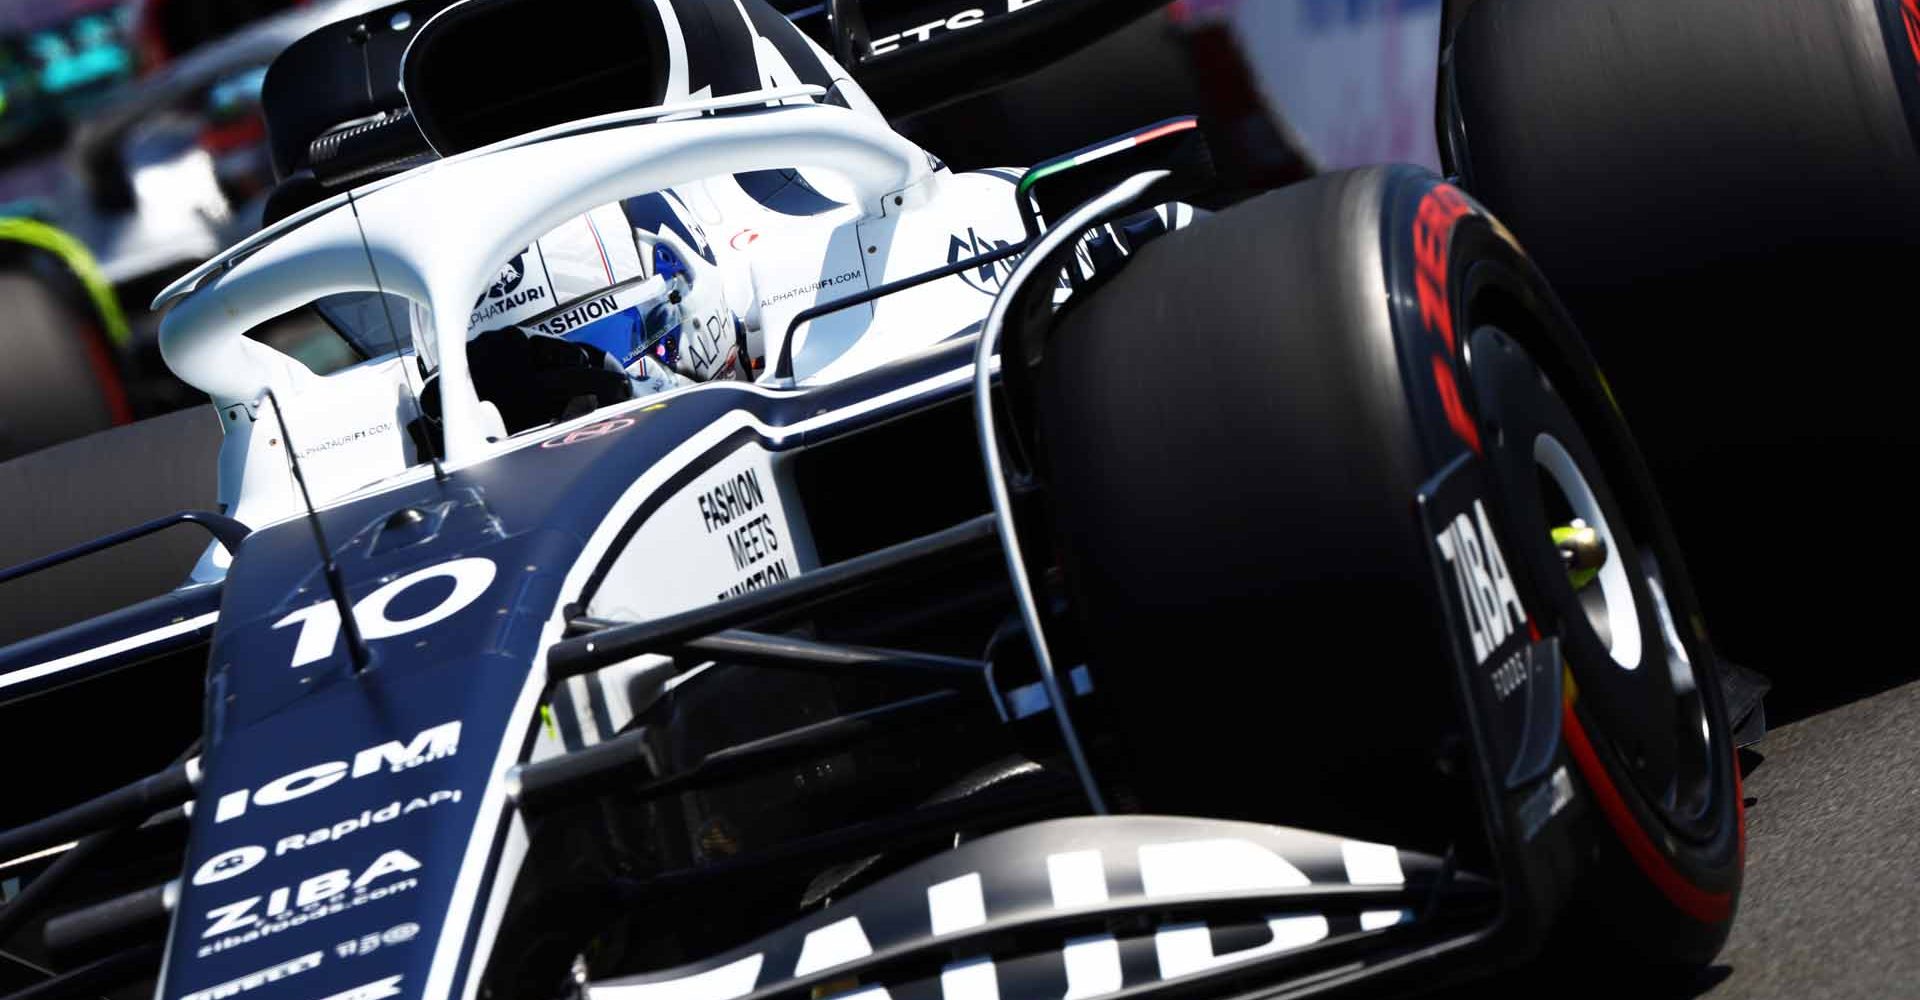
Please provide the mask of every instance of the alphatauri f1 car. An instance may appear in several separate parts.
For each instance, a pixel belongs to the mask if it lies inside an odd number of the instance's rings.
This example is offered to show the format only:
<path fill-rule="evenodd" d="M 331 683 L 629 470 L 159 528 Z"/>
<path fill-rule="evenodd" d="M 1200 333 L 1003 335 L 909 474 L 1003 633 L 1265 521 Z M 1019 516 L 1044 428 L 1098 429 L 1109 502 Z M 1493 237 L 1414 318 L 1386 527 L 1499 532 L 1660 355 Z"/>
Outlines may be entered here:
<path fill-rule="evenodd" d="M 215 536 L 189 584 L 162 598 L 0 651 L 0 702 L 27 719 L 48 691 L 158 670 L 204 686 L 201 736 L 142 780 L 0 832 L 11 890 L 0 931 L 50 973 L 21 996 L 99 996 L 152 983 L 157 1000 L 708 1000 L 1242 996 L 1428 986 L 1550 947 L 1605 949 L 1610 967 L 1700 965 L 1725 938 L 1740 890 L 1744 822 L 1725 698 L 1687 575 L 1627 429 L 1565 311 L 1509 232 L 1458 187 L 1411 167 L 1323 175 L 1234 205 L 1213 204 L 1206 130 L 1176 118 L 1021 171 L 957 172 L 892 130 L 847 68 L 901 55 L 862 49 L 857 4 L 836 3 L 840 61 L 760 0 L 605 0 L 567 8 L 530 0 L 405 3 L 320 31 L 284 55 L 267 80 L 282 218 L 165 291 L 164 355 L 221 413 L 220 512 L 187 512 L 1 573 L 2 582 L 183 522 Z M 1114 20 L 1151 4 L 1017 0 L 921 44 L 981 47 Z M 331 331 L 364 361 L 324 376 L 273 345 L 286 328 Z"/>

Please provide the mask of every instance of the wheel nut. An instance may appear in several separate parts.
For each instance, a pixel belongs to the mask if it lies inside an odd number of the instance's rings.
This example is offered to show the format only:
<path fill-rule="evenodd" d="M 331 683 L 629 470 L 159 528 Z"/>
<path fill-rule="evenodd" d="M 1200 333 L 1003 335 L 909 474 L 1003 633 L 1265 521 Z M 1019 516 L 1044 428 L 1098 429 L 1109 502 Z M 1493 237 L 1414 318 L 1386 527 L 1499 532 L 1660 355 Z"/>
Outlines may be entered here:
<path fill-rule="evenodd" d="M 1577 517 L 1567 525 L 1553 528 L 1551 534 L 1571 584 L 1577 590 L 1582 589 L 1594 580 L 1609 556 L 1609 550 L 1605 539 L 1593 528 Z"/>

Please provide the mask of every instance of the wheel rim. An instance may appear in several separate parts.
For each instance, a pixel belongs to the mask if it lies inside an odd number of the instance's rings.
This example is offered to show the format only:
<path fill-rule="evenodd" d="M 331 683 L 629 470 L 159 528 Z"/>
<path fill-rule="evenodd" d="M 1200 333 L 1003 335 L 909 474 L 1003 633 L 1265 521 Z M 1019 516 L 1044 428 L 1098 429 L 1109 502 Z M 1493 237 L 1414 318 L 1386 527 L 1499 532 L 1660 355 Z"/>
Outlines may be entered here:
<path fill-rule="evenodd" d="M 1549 484 L 1542 492 L 1558 493 L 1557 499 L 1572 512 L 1566 526 L 1590 532 L 1597 537 L 1598 561 L 1589 580 L 1577 582 L 1569 572 L 1569 582 L 1574 588 L 1591 626 L 1602 639 L 1612 660 L 1624 670 L 1639 669 L 1643 651 L 1639 609 L 1622 559 L 1613 556 L 1623 548 L 1593 488 L 1565 444 L 1550 432 L 1542 432 L 1533 439 L 1533 455 L 1538 474 Z M 1565 554 L 1567 550 L 1555 536 L 1556 546 Z M 1550 507 L 1556 498 L 1548 494 Z"/>
<path fill-rule="evenodd" d="M 1513 337 L 1494 327 L 1480 327 L 1469 338 L 1468 358 L 1500 504 L 1532 583 L 1542 627 L 1557 633 L 1593 732 L 1646 803 L 1677 833 L 1702 841 L 1712 835 L 1712 738 L 1696 667 L 1674 619 L 1658 554 L 1637 537 L 1633 527 L 1644 502 L 1630 483 L 1624 493 L 1606 475 L 1605 466 L 1555 383 Z"/>

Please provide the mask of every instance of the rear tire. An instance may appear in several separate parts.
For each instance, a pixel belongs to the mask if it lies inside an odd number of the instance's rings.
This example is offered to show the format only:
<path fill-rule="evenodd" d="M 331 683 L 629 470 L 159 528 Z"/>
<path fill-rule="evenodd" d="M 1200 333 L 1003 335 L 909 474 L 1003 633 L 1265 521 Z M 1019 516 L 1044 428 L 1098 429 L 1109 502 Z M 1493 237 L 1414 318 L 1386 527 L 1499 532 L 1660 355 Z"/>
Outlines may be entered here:
<path fill-rule="evenodd" d="M 1908 292 L 1920 248 L 1920 6 L 1906 0 L 1477 0 L 1458 27 L 1443 88 L 1443 139 L 1463 184 L 1514 230 L 1578 319 L 1635 425 L 1700 579 L 1709 617 L 1729 658 L 1776 676 L 1769 715 L 1788 718 L 1880 687 L 1905 672 L 1866 652 L 1843 677 L 1794 675 L 1804 664 L 1831 662 L 1835 621 L 1897 620 L 1906 610 L 1898 588 L 1838 588 L 1830 581 L 1877 576 L 1881 555 L 1841 534 L 1814 544 L 1755 545 L 1795 525 L 1875 525 L 1904 519 L 1903 483 L 1888 457 L 1920 446 L 1906 401 L 1920 349 L 1908 335 Z"/>
<path fill-rule="evenodd" d="M 1459 848 L 1469 866 L 1488 863 L 1467 844 L 1483 822 L 1467 782 L 1443 774 L 1448 738 L 1462 728 L 1445 594 L 1416 504 L 1424 486 L 1463 459 L 1487 470 L 1487 501 L 1532 625 L 1559 637 L 1584 695 L 1565 712 L 1562 744 L 1592 751 L 1560 758 L 1586 789 L 1586 834 L 1601 843 L 1607 874 L 1579 885 L 1585 909 L 1622 928 L 1631 950 L 1653 964 L 1702 964 L 1724 941 L 1741 881 L 1740 822 L 1728 725 L 1705 637 L 1682 626 L 1708 732 L 1696 746 L 1708 802 L 1698 836 L 1675 838 L 1623 762 L 1624 712 L 1607 704 L 1620 672 L 1584 622 L 1538 514 L 1528 454 L 1526 483 L 1506 481 L 1500 407 L 1468 352 L 1470 334 L 1503 327 L 1565 398 L 1560 419 L 1593 480 L 1613 483 L 1615 520 L 1656 559 L 1676 616 L 1691 623 L 1692 593 L 1631 440 L 1561 307 L 1501 229 L 1460 194 L 1420 171 L 1401 168 L 1334 174 L 1271 193 L 1157 240 L 1060 318 L 1035 385 L 1040 475 L 1047 484 L 1076 617 L 1104 717 L 1088 721 L 1125 750 L 1100 762 L 1138 809 L 1279 823 L 1438 852 Z M 1686 916 L 1655 886 L 1667 878 L 1715 899 L 1717 908 Z M 1672 692 L 1664 657 L 1612 701 Z M 1659 629 L 1643 596 L 1634 620 Z"/>
<path fill-rule="evenodd" d="M 1574 299 L 1734 258 L 1753 262 L 1786 255 L 1813 262 L 1821 252 L 1920 247 L 1920 78 L 1914 66 L 1920 23 L 1910 46 L 1897 0 L 1477 0 L 1453 39 L 1449 88 L 1455 103 L 1443 137 L 1462 183 L 1512 228 L 1562 294 Z M 1790 296 L 1814 292 L 1805 285 L 1767 291 Z"/>
<path fill-rule="evenodd" d="M 27 272 L 0 272 L 0 302 L 6 303 L 6 317 L 0 321 L 0 346 L 4 347 L 6 359 L 0 366 L 0 461 L 111 427 L 126 411 L 115 362 L 94 322 L 66 307 L 59 296 L 40 279 Z M 117 411 L 112 393 L 121 392 Z"/>

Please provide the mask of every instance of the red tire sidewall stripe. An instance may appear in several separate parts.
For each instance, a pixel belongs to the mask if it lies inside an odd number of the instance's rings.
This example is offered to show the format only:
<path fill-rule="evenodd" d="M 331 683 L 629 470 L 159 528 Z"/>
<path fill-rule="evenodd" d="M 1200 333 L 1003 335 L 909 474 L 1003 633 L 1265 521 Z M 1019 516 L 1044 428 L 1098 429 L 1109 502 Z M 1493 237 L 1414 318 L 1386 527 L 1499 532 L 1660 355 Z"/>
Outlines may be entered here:
<path fill-rule="evenodd" d="M 1732 912 L 1732 894 L 1704 890 L 1682 875 L 1654 843 L 1628 805 L 1600 758 L 1570 702 L 1563 710 L 1563 728 L 1568 748 L 1608 822 L 1636 864 L 1659 891 L 1683 913 L 1704 923 L 1717 924 L 1730 919 Z M 1745 822 L 1743 805 L 1738 805 L 1736 820 L 1744 863 Z M 1736 780 L 1736 803 L 1742 802 L 1738 795 L 1739 784 Z"/>
<path fill-rule="evenodd" d="M 1455 366 L 1460 364 L 1457 333 L 1454 327 L 1450 258 L 1455 228 L 1462 219 L 1479 214 L 1457 188 L 1442 182 L 1427 187 L 1414 211 L 1412 239 L 1418 320 L 1435 343 L 1432 358 L 1433 386 L 1454 436 L 1476 454 L 1483 453 L 1478 429 L 1461 398 Z M 1570 701 L 1563 707 L 1563 730 L 1569 751 L 1617 838 L 1654 887 L 1684 914 L 1703 923 L 1716 924 L 1730 920 L 1734 906 L 1731 893 L 1704 890 L 1677 870 L 1648 834 L 1607 771 Z M 1735 769 L 1735 804 L 1740 863 L 1744 866 L 1746 837 L 1743 795 L 1737 765 Z M 1539 638 L 1538 626 L 1528 621 L 1534 637 Z M 1902 0 L 1919 5 L 1920 0 Z"/>
<path fill-rule="evenodd" d="M 98 329 L 88 326 L 82 328 L 80 333 L 85 345 L 89 364 L 93 370 L 112 423 L 117 426 L 131 423 L 133 419 L 131 406 L 120 371 L 104 337 Z"/>
<path fill-rule="evenodd" d="M 1420 324 L 1437 343 L 1431 345 L 1431 373 L 1435 390 L 1448 424 L 1454 435 L 1476 455 L 1484 453 L 1477 426 L 1463 402 L 1458 380 L 1459 343 L 1453 321 L 1452 292 L 1450 288 L 1451 254 L 1455 229 L 1460 220 L 1474 214 L 1472 203 L 1454 186 L 1437 182 L 1426 189 L 1415 208 L 1411 234 L 1414 284 Z"/>

